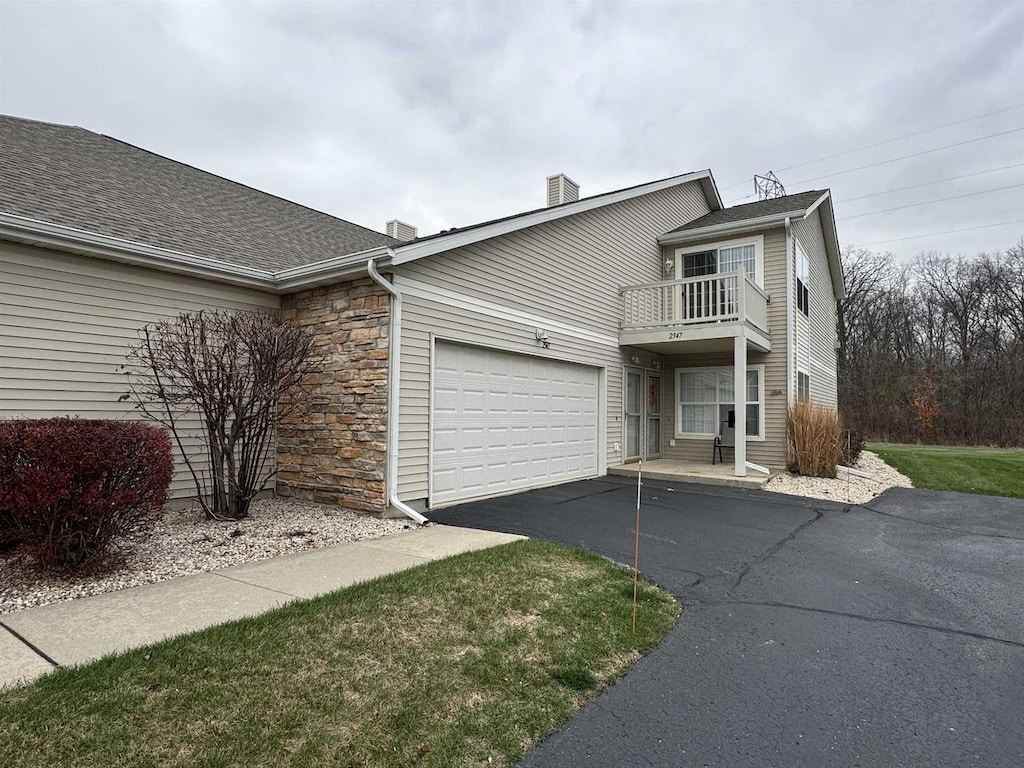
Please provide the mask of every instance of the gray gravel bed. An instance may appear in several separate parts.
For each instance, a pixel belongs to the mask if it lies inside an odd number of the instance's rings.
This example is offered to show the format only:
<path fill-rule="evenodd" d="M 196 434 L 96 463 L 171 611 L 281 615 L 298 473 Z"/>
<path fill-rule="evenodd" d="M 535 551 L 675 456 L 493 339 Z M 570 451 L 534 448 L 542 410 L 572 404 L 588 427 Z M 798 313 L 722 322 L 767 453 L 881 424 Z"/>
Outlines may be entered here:
<path fill-rule="evenodd" d="M 864 450 L 854 468 L 870 474 L 871 478 L 864 478 L 840 472 L 837 478 L 833 479 L 800 476 L 787 472 L 774 476 L 763 486 L 763 490 L 793 495 L 830 500 L 847 503 L 862 504 L 866 503 L 891 487 L 913 487 L 910 480 L 870 451 Z"/>
<path fill-rule="evenodd" d="M 131 538 L 117 546 L 105 568 L 92 568 L 75 575 L 41 575 L 26 562 L 16 564 L 0 554 L 0 614 L 121 589 L 327 546 L 387 536 L 416 526 L 409 520 L 380 518 L 335 507 L 279 498 L 254 501 L 249 518 L 235 522 L 208 521 L 199 509 L 167 512 L 149 536 Z"/>

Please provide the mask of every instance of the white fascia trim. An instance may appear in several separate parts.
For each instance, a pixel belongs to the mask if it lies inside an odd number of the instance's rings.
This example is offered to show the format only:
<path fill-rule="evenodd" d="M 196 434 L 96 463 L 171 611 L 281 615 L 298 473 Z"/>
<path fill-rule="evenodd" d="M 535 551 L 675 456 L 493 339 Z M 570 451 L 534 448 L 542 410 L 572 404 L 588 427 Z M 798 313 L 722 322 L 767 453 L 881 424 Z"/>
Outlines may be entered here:
<path fill-rule="evenodd" d="M 380 247 L 307 265 L 302 265 L 275 272 L 240 265 L 79 229 L 0 212 L 0 238 L 92 257 L 281 294 L 317 285 L 365 276 L 367 260 L 372 259 L 383 266 L 389 264 L 391 251 L 386 247 Z"/>
<path fill-rule="evenodd" d="M 825 191 L 812 205 L 808 207 L 804 216 L 802 217 L 805 219 L 809 218 L 812 213 L 827 199 L 831 196 L 829 191 Z"/>
<path fill-rule="evenodd" d="M 273 274 L 277 291 L 283 293 L 366 275 L 366 263 L 372 259 L 376 265 L 389 266 L 392 249 L 386 246 L 382 246 L 313 263 L 289 268 Z"/>
<path fill-rule="evenodd" d="M 101 234 L 0 212 L 0 238 L 92 256 L 134 265 L 160 269 L 181 274 L 265 290 L 273 290 L 275 286 L 274 276 L 271 272 L 171 250 Z"/>
<path fill-rule="evenodd" d="M 804 221 L 812 215 L 822 203 L 828 201 L 828 205 L 824 207 L 828 215 L 821 218 L 821 227 L 827 255 L 829 262 L 830 275 L 835 298 L 838 302 L 846 297 L 845 288 L 845 283 L 840 255 L 840 249 L 831 198 L 830 191 L 825 191 L 819 199 L 809 207 L 803 217 Z"/>
<path fill-rule="evenodd" d="M 787 218 L 801 217 L 804 213 L 804 208 L 793 212 L 775 214 L 741 221 L 731 222 L 692 229 L 682 232 L 666 234 L 658 237 L 657 242 L 662 245 L 680 244 L 720 235 L 738 234 L 772 225 L 783 225 Z"/>
<path fill-rule="evenodd" d="M 793 230 L 791 218 L 787 216 L 785 220 L 786 234 L 785 252 L 786 308 L 786 372 L 787 404 L 794 402 L 795 387 L 794 374 L 794 366 L 797 358 L 795 347 L 795 321 L 794 282 L 795 236 Z"/>
<path fill-rule="evenodd" d="M 558 332 L 581 339 L 608 346 L 619 347 L 618 337 L 603 334 L 584 328 L 564 323 L 551 318 L 533 314 L 479 299 L 398 275 L 393 278 L 395 286 L 399 288 L 404 295 L 417 297 L 499 319 Z"/>
<path fill-rule="evenodd" d="M 543 209 L 531 214 L 463 231 L 459 231 L 421 243 L 413 243 L 407 246 L 394 247 L 394 266 L 400 265 L 437 253 L 454 249 L 530 227 L 606 206 L 690 182 L 712 178 L 710 170 L 706 170 L 678 176 L 611 194 L 603 195 L 548 209 Z"/>

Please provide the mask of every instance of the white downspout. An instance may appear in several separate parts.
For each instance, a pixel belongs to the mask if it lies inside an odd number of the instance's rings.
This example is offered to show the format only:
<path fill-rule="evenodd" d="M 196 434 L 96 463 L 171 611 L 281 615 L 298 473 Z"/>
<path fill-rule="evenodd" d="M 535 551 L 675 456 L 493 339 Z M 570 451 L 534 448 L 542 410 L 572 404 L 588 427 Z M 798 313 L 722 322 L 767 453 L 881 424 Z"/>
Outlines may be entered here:
<path fill-rule="evenodd" d="M 398 498 L 397 482 L 398 476 L 399 414 L 402 297 L 400 292 L 378 272 L 375 261 L 372 257 L 367 263 L 367 271 L 370 277 L 387 291 L 392 298 L 390 317 L 389 340 L 388 407 L 387 460 L 386 484 L 388 503 L 419 524 L 429 523 L 427 518 L 410 507 Z M 393 257 L 390 247 L 387 252 Z"/>
<path fill-rule="evenodd" d="M 794 347 L 796 316 L 794 310 L 794 285 L 793 262 L 794 258 L 793 239 L 791 224 L 791 219 L 788 215 L 785 219 L 786 241 L 786 267 L 785 271 L 786 281 L 786 318 L 787 332 L 786 336 L 787 360 L 786 371 L 787 399 L 787 406 L 794 402 L 794 370 L 796 355 Z"/>

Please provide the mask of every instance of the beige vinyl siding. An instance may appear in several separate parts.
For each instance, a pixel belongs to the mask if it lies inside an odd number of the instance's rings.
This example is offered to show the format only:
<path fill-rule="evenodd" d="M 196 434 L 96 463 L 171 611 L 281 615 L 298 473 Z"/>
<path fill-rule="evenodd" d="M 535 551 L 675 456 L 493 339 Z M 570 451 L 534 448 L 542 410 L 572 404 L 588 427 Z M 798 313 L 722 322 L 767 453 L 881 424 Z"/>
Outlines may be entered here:
<path fill-rule="evenodd" d="M 96 259 L 10 243 L 0 243 L 0 418 L 41 418 L 66 415 L 106 419 L 137 418 L 127 403 L 117 402 L 125 387 L 124 377 L 117 370 L 142 326 L 157 319 L 200 309 L 279 310 L 278 296 Z M 193 494 L 192 481 L 179 461 L 171 488 L 173 497 L 182 498 Z M 191 451 L 199 445 L 193 438 L 186 446 Z"/>
<path fill-rule="evenodd" d="M 771 347 L 771 353 L 760 353 L 748 349 L 748 366 L 764 365 L 765 371 L 763 412 L 765 441 L 747 439 L 747 460 L 775 469 L 784 467 L 786 434 L 785 419 L 787 383 L 786 379 L 787 351 L 786 272 L 786 240 L 784 228 L 764 230 L 764 271 L 764 289 L 771 299 L 767 308 Z M 663 458 L 684 461 L 711 462 L 711 439 L 675 438 L 677 413 L 676 368 L 733 366 L 732 345 L 729 339 L 727 351 L 667 356 L 664 361 L 665 391 L 663 418 Z M 675 448 L 668 445 L 671 438 L 676 441 Z M 675 250 L 666 249 L 667 258 Z M 726 452 L 726 462 L 732 457 Z M 716 242 L 708 238 L 707 243 Z"/>
<path fill-rule="evenodd" d="M 430 336 L 528 354 L 533 354 L 603 368 L 606 385 L 606 458 L 609 466 L 622 461 L 614 446 L 622 441 L 622 369 L 634 351 L 617 347 L 620 286 L 660 280 L 663 272 L 656 237 L 709 211 L 699 184 L 691 182 L 437 255 L 395 269 L 396 284 L 403 293 L 406 286 L 424 284 L 505 309 L 585 330 L 584 337 L 544 323 L 498 317 L 495 308 L 484 311 L 460 307 L 439 297 L 425 298 L 405 295 L 402 324 L 399 466 L 399 493 L 406 502 L 426 499 L 428 490 Z M 534 339 L 535 328 L 544 327 L 550 335 L 550 349 L 546 350 Z M 646 366 L 654 356 L 649 352 L 636 351 Z M 585 338 L 595 334 L 606 339 Z"/>
<path fill-rule="evenodd" d="M 795 223 L 794 230 L 797 239 L 807 256 L 809 264 L 809 315 L 805 318 L 797 312 L 805 330 L 799 367 L 810 375 L 811 400 L 833 407 L 837 407 L 837 308 L 821 224 L 819 216 L 820 208 L 808 218 Z"/>

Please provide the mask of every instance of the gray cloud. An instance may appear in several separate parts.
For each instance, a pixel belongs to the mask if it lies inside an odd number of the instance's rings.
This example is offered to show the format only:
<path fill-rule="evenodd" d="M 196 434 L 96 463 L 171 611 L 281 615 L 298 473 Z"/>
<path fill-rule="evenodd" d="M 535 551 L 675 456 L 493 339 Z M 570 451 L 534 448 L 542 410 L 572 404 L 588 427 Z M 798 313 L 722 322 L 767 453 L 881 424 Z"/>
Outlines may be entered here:
<path fill-rule="evenodd" d="M 394 216 L 417 223 L 425 233 L 542 205 L 544 176 L 564 170 L 592 193 L 710 166 L 728 201 L 750 194 L 752 175 L 1024 102 L 1024 7 L 1010 3 L 773 3 L 769 4 L 535 3 L 21 3 L 0 1 L 0 112 L 81 125 L 377 229 Z M 847 203 L 846 198 L 1024 161 L 1024 132 L 853 173 L 800 182 L 880 160 L 1024 125 L 1023 108 L 827 161 L 778 171 L 790 191 L 831 185 L 840 217 L 1024 181 L 1023 168 Z M 1024 188 L 840 222 L 841 241 L 860 243 L 1024 218 Z M 925 249 L 971 252 L 1006 247 L 1024 233 L 1023 225 L 883 245 L 905 258 Z"/>

